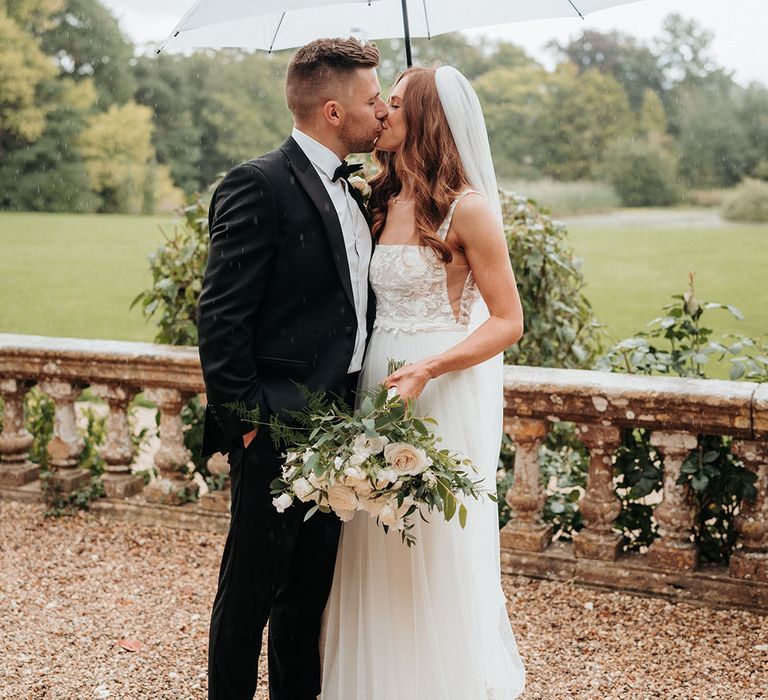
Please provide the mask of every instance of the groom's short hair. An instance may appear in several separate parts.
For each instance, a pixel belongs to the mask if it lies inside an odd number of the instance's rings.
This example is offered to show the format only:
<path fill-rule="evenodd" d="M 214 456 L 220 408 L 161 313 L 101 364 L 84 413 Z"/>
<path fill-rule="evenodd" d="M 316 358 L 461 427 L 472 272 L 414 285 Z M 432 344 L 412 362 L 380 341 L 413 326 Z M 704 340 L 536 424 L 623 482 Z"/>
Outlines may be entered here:
<path fill-rule="evenodd" d="M 294 54 L 287 68 L 285 89 L 288 108 L 298 120 L 308 118 L 316 107 L 335 97 L 334 92 L 340 81 L 349 78 L 353 71 L 360 68 L 375 68 L 379 65 L 380 55 L 375 44 L 369 43 L 352 37 L 318 39 L 302 47 Z"/>

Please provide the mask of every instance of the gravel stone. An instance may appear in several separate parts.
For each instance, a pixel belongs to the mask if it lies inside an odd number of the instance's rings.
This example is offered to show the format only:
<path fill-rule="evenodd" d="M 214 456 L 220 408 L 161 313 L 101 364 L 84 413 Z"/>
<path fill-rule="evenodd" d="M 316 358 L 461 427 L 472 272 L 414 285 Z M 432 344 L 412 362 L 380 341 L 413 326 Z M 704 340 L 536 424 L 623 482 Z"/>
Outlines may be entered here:
<path fill-rule="evenodd" d="M 206 661 L 208 626 L 224 536 L 126 523 L 87 513 L 62 518 L 43 518 L 40 505 L 0 502 L 0 700 L 204 700 L 206 696 Z M 579 587 L 570 584 L 515 577 L 504 580 L 513 629 L 528 672 L 528 684 L 522 700 L 768 700 L 768 617 L 741 610 L 711 608 Z M 267 700 L 266 661 L 263 654 L 257 700 Z"/>

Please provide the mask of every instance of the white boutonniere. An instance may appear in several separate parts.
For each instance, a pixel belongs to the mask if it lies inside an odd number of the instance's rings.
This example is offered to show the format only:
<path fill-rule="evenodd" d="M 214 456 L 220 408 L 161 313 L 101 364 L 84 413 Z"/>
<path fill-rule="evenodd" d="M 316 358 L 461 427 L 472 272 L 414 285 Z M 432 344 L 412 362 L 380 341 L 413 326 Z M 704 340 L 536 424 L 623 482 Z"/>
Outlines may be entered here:
<path fill-rule="evenodd" d="M 357 175 L 353 175 L 348 181 L 350 185 L 359 191 L 365 204 L 367 205 L 372 191 L 370 186 L 364 177 Z"/>

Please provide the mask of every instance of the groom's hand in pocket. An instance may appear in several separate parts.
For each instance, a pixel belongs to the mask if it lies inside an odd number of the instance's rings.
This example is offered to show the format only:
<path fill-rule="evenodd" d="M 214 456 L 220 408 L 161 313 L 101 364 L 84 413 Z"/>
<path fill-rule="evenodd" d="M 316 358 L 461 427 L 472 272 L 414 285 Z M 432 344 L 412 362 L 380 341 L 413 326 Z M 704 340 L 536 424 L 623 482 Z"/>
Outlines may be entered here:
<path fill-rule="evenodd" d="M 244 448 L 247 449 L 249 445 L 256 436 L 259 429 L 254 429 L 247 433 L 242 436 L 243 444 Z"/>

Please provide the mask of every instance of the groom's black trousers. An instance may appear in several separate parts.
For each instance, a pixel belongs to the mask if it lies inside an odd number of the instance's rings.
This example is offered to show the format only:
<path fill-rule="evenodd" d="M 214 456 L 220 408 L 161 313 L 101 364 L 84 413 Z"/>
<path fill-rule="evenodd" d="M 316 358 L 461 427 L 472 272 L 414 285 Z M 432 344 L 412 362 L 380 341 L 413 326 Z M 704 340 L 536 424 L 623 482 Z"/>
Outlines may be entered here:
<path fill-rule="evenodd" d="M 315 700 L 320 691 L 319 637 L 321 616 L 330 591 L 341 523 L 335 516 L 316 512 L 306 523 L 302 520 L 310 505 L 296 501 L 282 515 L 273 507 L 269 484 L 280 474 L 281 457 L 272 444 L 268 429 L 262 428 L 246 449 L 235 447 L 229 454 L 232 493 L 231 522 L 220 569 L 218 589 L 213 606 L 209 643 L 209 700 L 252 700 L 256 691 L 258 663 L 264 627 L 269 620 L 268 670 L 271 700 Z M 350 390 L 357 376 L 349 375 Z"/>

